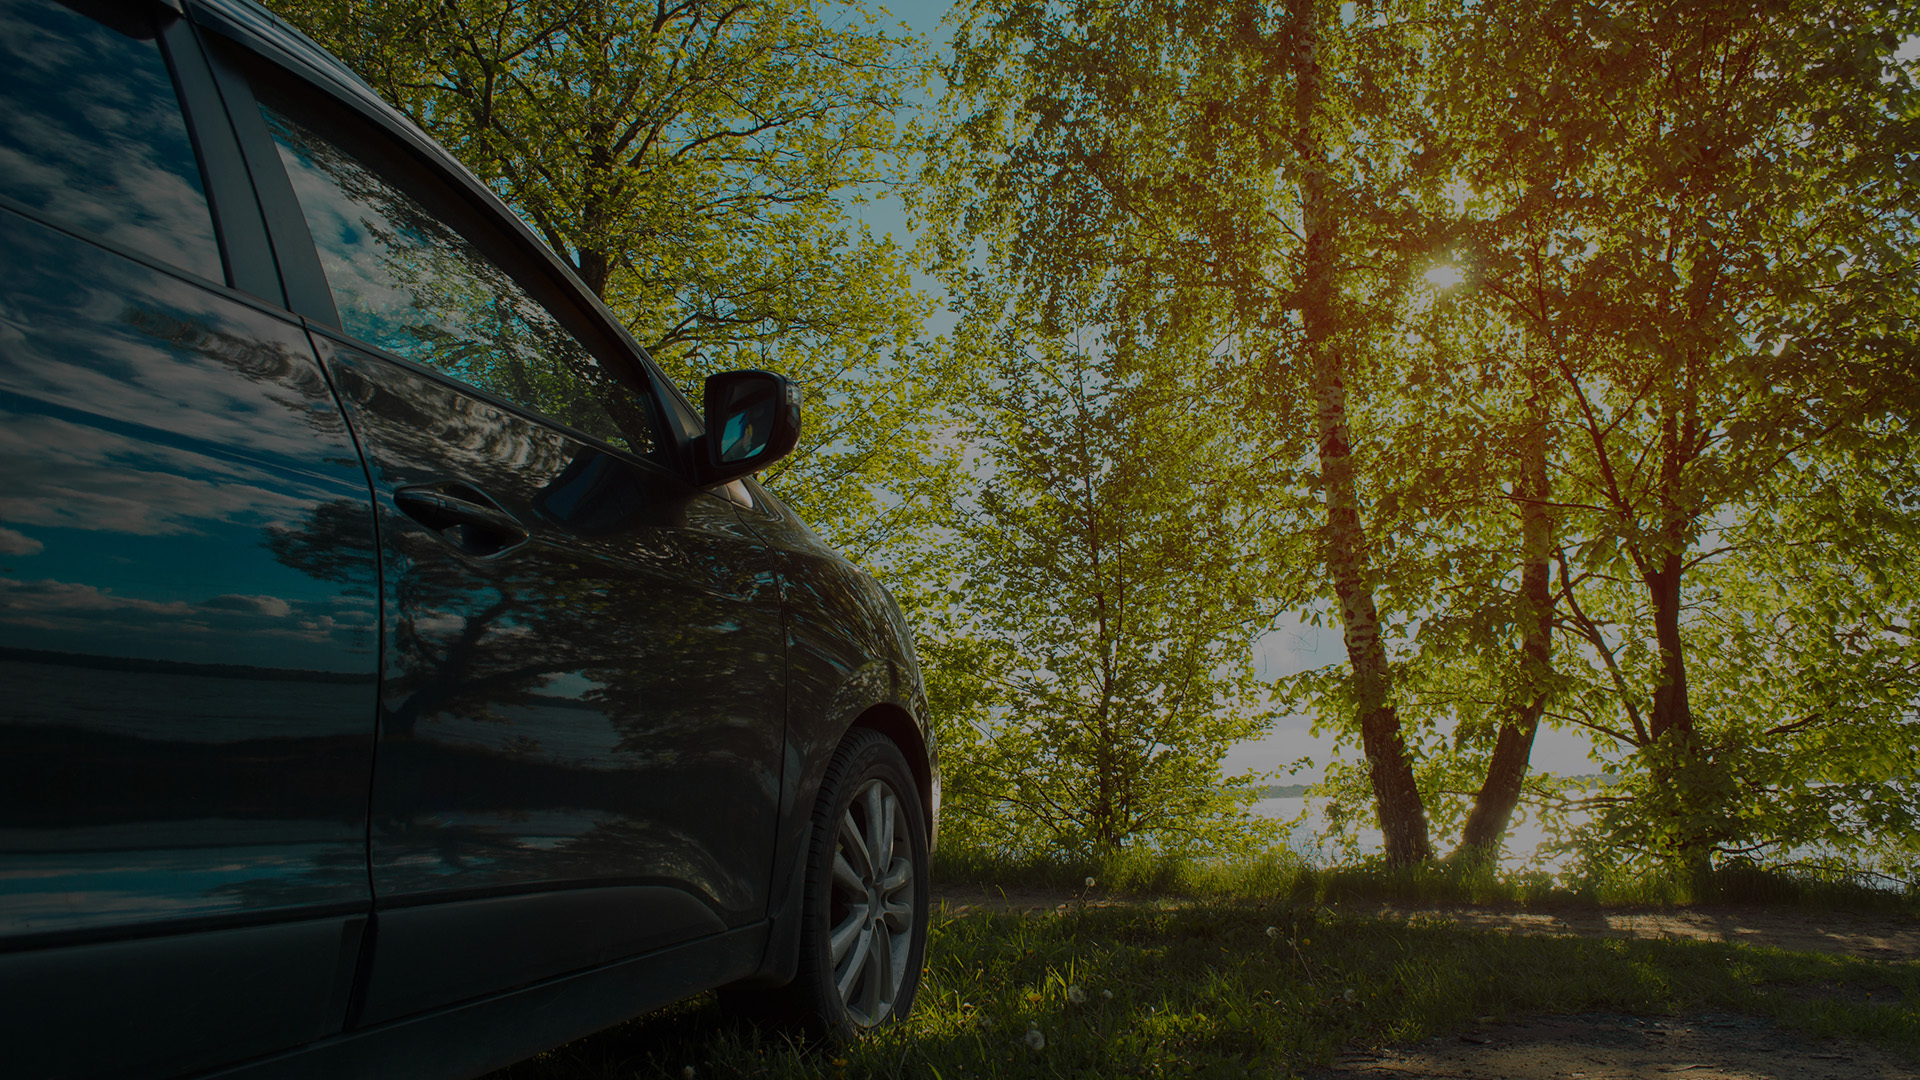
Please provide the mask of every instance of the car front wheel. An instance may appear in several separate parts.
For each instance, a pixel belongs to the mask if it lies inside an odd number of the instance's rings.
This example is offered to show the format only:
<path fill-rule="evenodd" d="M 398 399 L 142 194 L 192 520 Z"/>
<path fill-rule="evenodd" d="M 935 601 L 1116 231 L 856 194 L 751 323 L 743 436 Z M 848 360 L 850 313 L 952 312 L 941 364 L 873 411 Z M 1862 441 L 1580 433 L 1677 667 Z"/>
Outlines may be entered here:
<path fill-rule="evenodd" d="M 789 989 L 804 1019 L 833 1038 L 845 1039 L 909 1013 L 919 983 L 926 940 L 929 897 L 927 828 L 916 782 L 896 744 L 874 730 L 855 729 L 837 750 L 823 780 L 812 823 L 797 977 Z"/>

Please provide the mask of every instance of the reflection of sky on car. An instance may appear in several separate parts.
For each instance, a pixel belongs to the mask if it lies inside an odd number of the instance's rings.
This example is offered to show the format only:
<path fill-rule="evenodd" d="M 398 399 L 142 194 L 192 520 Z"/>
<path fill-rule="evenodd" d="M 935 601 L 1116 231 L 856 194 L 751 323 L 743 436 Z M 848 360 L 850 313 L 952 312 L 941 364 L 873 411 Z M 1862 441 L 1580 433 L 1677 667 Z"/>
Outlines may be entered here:
<path fill-rule="evenodd" d="M 223 274 L 198 169 L 156 42 L 131 39 L 56 4 L 9 7 L 0 14 L 0 175 L 7 176 L 7 195 L 53 218 L 218 281 Z M 87 177 L 87 185 L 69 184 L 74 176 Z"/>
<path fill-rule="evenodd" d="M 55 651 L 149 657 L 154 659 L 324 671 L 367 669 L 377 640 L 375 598 L 325 594 L 316 582 L 315 596 L 291 599 L 275 595 L 228 593 L 208 596 L 193 587 L 193 579 L 152 582 L 138 568 L 109 586 L 44 578 L 0 577 L 0 645 Z M 154 592 L 195 594 L 191 598 L 152 599 Z M 116 577 L 96 566 L 91 579 L 114 582 Z M 65 558 L 81 554 L 55 537 Z M 232 586 L 224 577 L 211 587 Z"/>
<path fill-rule="evenodd" d="M 220 821 L 171 822 L 175 832 L 195 837 L 203 845 L 170 850 L 166 837 L 145 835 L 140 825 L 121 829 L 61 830 L 58 846 L 84 849 L 36 852 L 28 830 L 0 829 L 0 849 L 8 853 L 0 871 L 0 934 L 41 933 L 142 921 L 214 915 L 342 899 L 337 881 L 312 878 L 313 867 L 364 860 L 364 849 L 358 845 L 327 842 L 221 846 L 216 858 L 208 858 L 207 836 L 234 823 Z M 303 822 L 251 822 L 259 833 L 299 831 Z M 96 844 L 107 849 L 119 844 L 132 850 L 83 850 Z"/>
<path fill-rule="evenodd" d="M 170 438 L 152 430 L 134 436 L 73 419 L 10 412 L 0 430 L 0 471 L 11 478 L 0 494 L 0 515 L 13 527 L 48 526 L 109 532 L 125 536 L 205 535 L 207 524 L 244 515 L 251 527 L 296 525 L 308 500 L 283 491 L 285 477 L 254 463 L 237 462 L 198 440 Z M 31 472 L 17 467 L 30 459 L 36 464 Z"/>
<path fill-rule="evenodd" d="M 7 355 L 7 390 L 59 408 L 47 411 L 71 423 L 98 416 L 126 424 L 87 438 L 131 437 L 157 445 L 141 448 L 144 454 L 199 453 L 191 468 L 221 467 L 249 455 L 319 463 L 314 435 L 345 435 L 311 353 L 284 323 L 248 313 L 246 322 L 230 321 L 233 312 L 193 285 L 157 275 L 144 275 L 136 290 L 104 255 L 63 273 L 41 272 L 14 284 L 0 318 L 0 348 Z M 41 228 L 17 220 L 9 222 L 9 242 L 31 250 L 18 252 L 20 260 L 54 255 Z M 61 444 L 55 448 L 71 451 L 82 465 L 97 465 L 104 447 Z M 286 424 L 289 410 L 306 422 Z M 73 250 L 61 245 L 60 256 L 71 259 Z"/>
<path fill-rule="evenodd" d="M 406 355 L 405 343 L 412 339 L 406 329 L 421 320 L 421 313 L 413 309 L 411 296 L 393 283 L 393 278 L 378 265 L 380 257 L 394 258 L 395 250 L 374 237 L 406 237 L 406 233 L 371 207 L 347 197 L 315 159 L 306 132 L 270 110 L 263 110 L 318 251 L 327 280 L 348 330 L 369 341 Z M 333 162 L 332 172 L 348 172 L 362 187 L 380 188 L 379 182 L 352 162 Z M 355 252 L 376 255 L 364 261 L 348 257 Z M 354 318 L 366 322 L 356 327 Z"/>
<path fill-rule="evenodd" d="M 362 670 L 376 640 L 372 588 L 360 594 L 288 570 L 265 545 L 267 527 L 297 521 L 301 500 L 285 497 L 278 477 L 182 451 L 141 452 L 154 447 L 73 425 L 0 413 L 0 473 L 16 478 L 0 497 L 0 519 L 8 522 L 8 550 L 0 566 L 0 645 L 311 669 Z M 9 455 L 7 442 L 40 438 L 62 452 L 46 469 L 27 469 L 25 455 Z M 208 657 L 208 637 L 219 638 L 219 656 Z M 140 457 L 163 468 L 129 468 Z"/>
<path fill-rule="evenodd" d="M 263 111 L 306 218 L 336 302 L 341 327 L 350 335 L 414 362 L 442 370 L 491 393 L 529 407 L 609 442 L 646 454 L 654 445 L 637 397 L 609 374 L 555 316 L 498 264 L 409 193 L 367 168 L 349 151 L 268 106 Z"/>
<path fill-rule="evenodd" d="M 443 711 L 421 721 L 420 736 L 447 745 L 503 752 L 538 753 L 542 760 L 570 768 L 624 769 L 671 763 L 651 760 L 645 750 L 623 751 L 620 745 L 625 736 L 598 707 L 582 707 L 559 693 L 562 679 L 592 687 L 597 685 L 572 673 L 546 678 L 536 697 L 552 697 L 554 704 L 489 705 L 486 717 L 473 717 Z"/>
<path fill-rule="evenodd" d="M 0 474 L 10 478 L 0 495 L 0 647 L 325 671 L 369 671 L 377 641 L 371 527 L 358 538 L 366 553 L 355 572 L 352 534 L 335 537 L 342 576 L 331 581 L 285 564 L 270 545 L 276 537 L 307 537 L 317 513 L 326 506 L 365 507 L 365 476 L 303 334 L 284 322 L 225 304 L 197 287 L 134 267 L 37 225 L 10 221 L 10 260 L 38 267 L 32 275 L 13 275 L 0 310 Z"/>

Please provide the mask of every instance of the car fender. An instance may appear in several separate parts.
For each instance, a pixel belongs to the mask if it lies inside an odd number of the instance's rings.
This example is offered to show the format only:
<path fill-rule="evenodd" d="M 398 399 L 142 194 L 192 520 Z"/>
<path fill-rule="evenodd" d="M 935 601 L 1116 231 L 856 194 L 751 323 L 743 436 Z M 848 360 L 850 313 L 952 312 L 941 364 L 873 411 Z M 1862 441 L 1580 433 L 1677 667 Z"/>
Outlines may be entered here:
<path fill-rule="evenodd" d="M 910 631 L 897 602 L 869 575 L 836 553 L 779 503 L 754 485 L 755 511 L 743 515 L 778 554 L 787 655 L 786 725 L 778 833 L 768 909 L 773 931 L 763 969 L 745 985 L 772 986 L 791 980 L 796 962 L 806 851 L 821 782 L 836 747 L 854 727 L 874 727 L 898 744 L 921 785 L 920 800 L 929 828 L 929 848 L 937 835 L 940 788 L 937 749 L 929 721 L 926 695 Z"/>

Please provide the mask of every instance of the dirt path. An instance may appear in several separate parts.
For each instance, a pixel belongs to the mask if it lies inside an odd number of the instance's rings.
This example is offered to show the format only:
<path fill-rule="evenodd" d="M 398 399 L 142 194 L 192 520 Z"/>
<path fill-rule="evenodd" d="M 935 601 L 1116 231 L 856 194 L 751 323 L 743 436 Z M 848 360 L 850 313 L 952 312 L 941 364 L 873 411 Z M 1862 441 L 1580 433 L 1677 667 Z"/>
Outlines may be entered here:
<path fill-rule="evenodd" d="M 1770 1020 L 1717 1013 L 1655 1019 L 1605 1013 L 1525 1019 L 1400 1047 L 1346 1055 L 1314 1080 L 1405 1080 L 1410 1077 L 1473 1080 L 1920 1080 L 1920 1072 L 1877 1049 L 1843 1041 L 1817 1041 L 1780 1028 Z M 1442 917 L 1495 932 L 1568 936 L 1703 940 L 1852 955 L 1883 961 L 1920 964 L 1920 919 L 1741 907 L 1627 910 L 1569 909 L 1547 912 L 1511 908 L 1460 906 L 1422 907 L 1372 906 L 1345 910 L 1385 918 Z M 1034 912 L 1070 909 L 1075 905 L 1180 907 L 1187 902 L 1174 898 L 1142 899 L 1046 890 L 948 886 L 935 891 L 951 916 L 980 911 Z"/>
<path fill-rule="evenodd" d="M 1315 1080 L 1407 1080 L 1411 1078 L 1470 1078 L 1474 1080 L 1542 1080 L 1572 1077 L 1591 1080 L 1919 1080 L 1919 1073 L 1877 1049 L 1840 1041 L 1817 1042 L 1760 1019 L 1716 1013 L 1666 1019 L 1603 1014 L 1532 1019 L 1386 1050 L 1345 1055 L 1332 1068 L 1315 1074 Z"/>
<path fill-rule="evenodd" d="M 1513 933 L 1592 937 L 1702 940 L 1851 955 L 1877 960 L 1920 961 L 1920 919 L 1810 911 L 1785 912 L 1755 907 L 1712 907 L 1628 910 L 1569 909 L 1550 913 L 1491 907 L 1461 907 L 1409 908 L 1379 907 L 1367 913 L 1404 919 L 1417 915 L 1440 915 L 1465 925 Z"/>

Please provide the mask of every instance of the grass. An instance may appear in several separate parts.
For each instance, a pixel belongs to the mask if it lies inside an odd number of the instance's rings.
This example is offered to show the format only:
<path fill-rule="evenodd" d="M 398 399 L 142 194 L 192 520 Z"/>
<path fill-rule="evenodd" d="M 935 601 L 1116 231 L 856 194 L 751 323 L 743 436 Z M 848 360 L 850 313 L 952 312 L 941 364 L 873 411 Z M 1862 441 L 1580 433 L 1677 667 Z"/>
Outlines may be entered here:
<path fill-rule="evenodd" d="M 1759 904 L 1776 907 L 1920 915 L 1920 895 L 1872 888 L 1856 882 L 1782 873 L 1737 863 L 1715 870 L 1707 879 L 1614 873 L 1566 884 L 1544 873 L 1511 873 L 1445 862 L 1393 869 L 1374 859 L 1349 866 L 1317 868 L 1288 851 L 1277 849 L 1252 858 L 1229 860 L 1184 858 L 1125 852 L 1104 860 L 1011 860 L 973 852 L 939 852 L 933 868 L 935 881 L 1015 888 L 1078 890 L 1090 876 L 1102 891 L 1139 896 L 1176 895 L 1212 899 L 1284 897 L 1296 903 L 1377 903 L 1406 905 L 1495 904 L 1526 906 L 1670 906 L 1694 904 Z"/>
<path fill-rule="evenodd" d="M 1055 867 L 1000 884 L 1080 889 L 1086 876 L 1108 875 L 1100 888 L 1179 890 L 1195 898 L 1179 905 L 1085 906 L 1039 915 L 935 914 L 921 994 L 910 1019 L 850 1048 L 797 1047 L 729 1019 L 709 995 L 641 1018 L 522 1063 L 499 1075 L 514 1080 L 634 1077 L 817 1077 L 1009 1078 L 1018 1077 L 1290 1077 L 1329 1061 L 1342 1047 L 1403 1042 L 1511 1016 L 1594 1011 L 1667 1014 L 1714 1010 L 1772 1017 L 1811 1036 L 1858 1038 L 1920 1061 L 1920 966 L 1702 942 L 1510 936 L 1467 928 L 1442 918 L 1379 919 L 1328 906 L 1327 900 L 1453 901 L 1504 889 L 1503 903 L 1531 898 L 1529 883 L 1396 877 L 1379 870 L 1315 871 L 1277 857 L 1264 863 Z M 1839 895 L 1815 892 L 1796 899 L 1822 906 Z M 991 879 L 994 866 L 970 868 Z"/>

